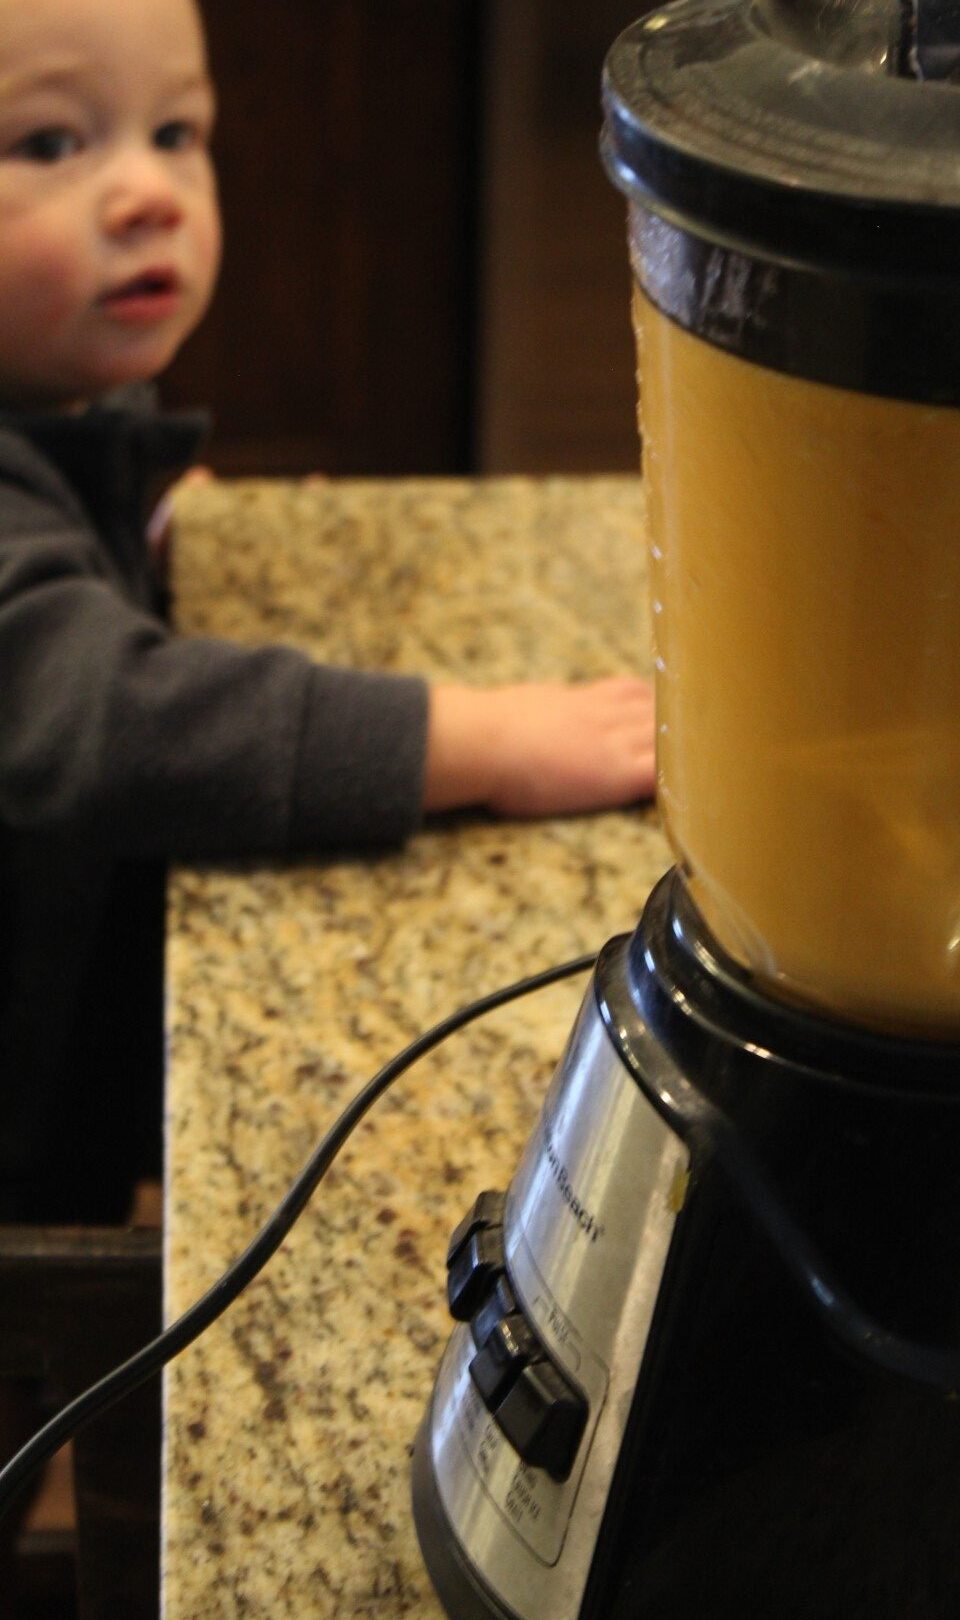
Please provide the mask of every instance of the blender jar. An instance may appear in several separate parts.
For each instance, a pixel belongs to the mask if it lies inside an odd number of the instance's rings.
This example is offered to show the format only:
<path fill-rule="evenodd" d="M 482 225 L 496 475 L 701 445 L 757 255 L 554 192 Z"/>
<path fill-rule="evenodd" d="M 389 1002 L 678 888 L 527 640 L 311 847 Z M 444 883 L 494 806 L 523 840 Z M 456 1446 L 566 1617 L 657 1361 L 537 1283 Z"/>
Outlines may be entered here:
<path fill-rule="evenodd" d="M 956 1038 L 960 1016 L 960 93 L 947 79 L 957 58 L 922 8 L 909 19 L 898 5 L 679 0 L 629 28 L 612 49 L 605 68 L 604 160 L 628 198 L 645 483 L 647 487 L 658 711 L 658 791 L 662 818 L 695 902 L 720 946 L 775 995 L 884 1030 Z"/>

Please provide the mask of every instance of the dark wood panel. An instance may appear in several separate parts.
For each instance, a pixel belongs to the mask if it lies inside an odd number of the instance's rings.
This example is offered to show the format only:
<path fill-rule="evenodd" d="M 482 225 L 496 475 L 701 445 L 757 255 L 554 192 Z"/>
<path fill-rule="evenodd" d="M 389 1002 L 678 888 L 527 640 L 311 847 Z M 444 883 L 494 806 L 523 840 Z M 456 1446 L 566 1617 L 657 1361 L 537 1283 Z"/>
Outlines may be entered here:
<path fill-rule="evenodd" d="M 490 63 L 486 91 L 487 186 L 483 219 L 478 464 L 486 472 L 598 472 L 635 469 L 638 465 L 635 360 L 631 326 L 625 202 L 604 174 L 597 149 L 601 125 L 601 72 L 604 55 L 618 33 L 651 4 L 647 0 L 490 0 Z"/>
<path fill-rule="evenodd" d="M 158 1230 L 17 1227 L 0 1225 L 0 1462 L 26 1439 L 40 1413 L 17 1403 L 27 1400 L 28 1380 L 41 1380 L 58 1410 L 155 1337 L 161 1326 L 161 1236 Z M 161 1403 L 159 1378 L 152 1378 L 82 1428 L 73 1441 L 76 1512 L 75 1549 L 80 1620 L 114 1620 L 121 1616 L 156 1616 L 159 1607 Z M 21 1615 L 11 1540 L 24 1505 L 22 1499 L 0 1527 L 0 1612 L 8 1614 L 5 1600 L 12 1594 L 12 1615 Z M 64 1547 L 55 1543 L 51 1550 L 59 1565 Z M 25 1421 L 27 1433 L 15 1433 Z"/>
<path fill-rule="evenodd" d="M 272 0 L 205 0 L 204 9 L 221 108 L 216 147 L 227 236 L 222 278 L 214 309 L 179 357 L 163 388 L 173 404 L 211 403 L 217 424 L 210 460 L 223 471 L 378 473 L 457 471 L 468 467 L 471 451 L 476 114 L 480 0 Z"/>
<path fill-rule="evenodd" d="M 228 244 L 215 308 L 175 366 L 164 391 L 172 403 L 211 403 L 217 424 L 210 459 L 221 471 L 395 474 L 485 471 L 601 471 L 636 466 L 635 386 L 623 204 L 598 162 L 599 80 L 603 54 L 620 28 L 650 4 L 645 0 L 346 0 L 274 0 L 267 14 L 259 0 L 204 0 L 222 111 L 216 144 Z"/>

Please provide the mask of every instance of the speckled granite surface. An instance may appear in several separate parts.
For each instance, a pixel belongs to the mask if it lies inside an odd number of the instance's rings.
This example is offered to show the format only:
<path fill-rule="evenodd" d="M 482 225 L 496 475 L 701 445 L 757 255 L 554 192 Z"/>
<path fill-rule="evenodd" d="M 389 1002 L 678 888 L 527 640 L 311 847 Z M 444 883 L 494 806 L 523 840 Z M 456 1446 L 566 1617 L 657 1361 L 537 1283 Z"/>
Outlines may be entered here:
<path fill-rule="evenodd" d="M 444 1259 L 448 1235 L 480 1189 L 507 1184 L 573 1019 L 584 981 L 554 987 L 463 1031 L 405 1076 L 361 1125 L 276 1258 L 227 1313 L 167 1371 L 163 1612 L 168 1620 L 278 1616 L 439 1620 L 442 1614 L 420 1560 L 409 1507 L 409 1453 L 449 1328 L 444 1301 Z M 528 825 L 457 816 L 432 823 L 400 855 L 272 869 L 190 869 L 177 873 L 171 889 L 166 1293 L 168 1317 L 180 1313 L 244 1247 L 349 1097 L 399 1046 L 458 1005 L 526 973 L 577 954 L 634 925 L 646 892 L 669 860 L 654 812 L 650 809 Z M 178 617 L 185 630 L 297 642 L 327 659 L 483 680 L 589 675 L 649 666 L 640 483 L 618 479 L 213 484 L 180 496 L 177 575 Z"/>

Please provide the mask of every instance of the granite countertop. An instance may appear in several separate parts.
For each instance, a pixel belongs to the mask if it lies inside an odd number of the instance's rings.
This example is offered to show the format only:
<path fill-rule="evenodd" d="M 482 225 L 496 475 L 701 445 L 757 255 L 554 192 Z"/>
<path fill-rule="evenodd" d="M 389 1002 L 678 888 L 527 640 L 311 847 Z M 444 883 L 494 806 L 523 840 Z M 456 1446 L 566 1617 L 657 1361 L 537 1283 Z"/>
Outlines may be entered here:
<path fill-rule="evenodd" d="M 271 1616 L 441 1620 L 442 1611 L 420 1561 L 409 1505 L 409 1454 L 448 1332 L 444 1259 L 449 1233 L 482 1188 L 507 1186 L 585 988 L 578 978 L 501 1010 L 457 1035 L 401 1079 L 359 1127 L 278 1254 L 232 1308 L 167 1370 L 163 1580 L 165 1620 Z M 398 1047 L 466 1001 L 630 929 L 669 852 L 650 807 L 525 825 L 465 815 L 434 819 L 402 852 L 378 859 L 178 870 L 170 892 L 166 1311 L 177 1316 L 249 1242 L 345 1102 Z M 589 676 L 650 665 L 639 479 L 622 478 L 215 483 L 187 490 L 178 499 L 176 594 L 181 627 L 247 641 L 286 640 L 333 661 L 479 680 Z"/>

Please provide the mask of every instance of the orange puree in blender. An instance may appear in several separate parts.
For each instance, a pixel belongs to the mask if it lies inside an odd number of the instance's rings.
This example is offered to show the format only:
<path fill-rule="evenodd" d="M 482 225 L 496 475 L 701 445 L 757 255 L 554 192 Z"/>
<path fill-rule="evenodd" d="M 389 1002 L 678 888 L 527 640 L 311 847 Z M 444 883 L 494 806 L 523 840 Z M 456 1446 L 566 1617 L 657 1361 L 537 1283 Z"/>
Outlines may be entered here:
<path fill-rule="evenodd" d="M 658 689 L 660 808 L 705 920 L 725 949 L 770 987 L 795 1000 L 888 1030 L 955 1038 L 960 1032 L 960 410 L 887 400 L 776 373 L 719 350 L 676 326 L 637 293 L 635 312 L 640 358 L 644 466 L 648 492 Z"/>

